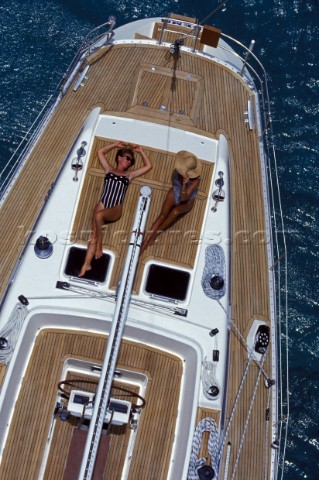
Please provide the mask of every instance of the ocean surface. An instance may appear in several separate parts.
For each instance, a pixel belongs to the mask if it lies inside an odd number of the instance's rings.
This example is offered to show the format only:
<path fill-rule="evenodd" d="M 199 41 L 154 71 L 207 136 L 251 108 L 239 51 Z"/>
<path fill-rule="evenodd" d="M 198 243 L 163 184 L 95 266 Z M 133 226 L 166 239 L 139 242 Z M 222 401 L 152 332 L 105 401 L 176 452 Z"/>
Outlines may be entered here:
<path fill-rule="evenodd" d="M 221 28 L 224 33 L 236 38 L 248 46 L 252 38 L 256 41 L 254 52 L 260 59 L 268 73 L 273 119 L 273 126 L 287 239 L 288 255 L 290 362 L 290 421 L 284 479 L 319 479 L 319 288 L 318 248 L 319 240 L 319 223 L 318 219 L 319 189 L 318 139 L 319 117 L 319 79 L 318 58 L 319 36 L 319 0 L 232 0 L 226 2 L 226 11 L 219 10 L 204 22 Z M 107 20 L 109 15 L 115 15 L 119 26 L 134 19 L 164 15 L 171 11 L 204 20 L 219 5 L 219 1 L 168 0 L 11 0 L 0 0 L 1 43 L 0 48 L 0 171 L 4 167 L 52 93 L 70 62 L 80 42 L 89 31 Z"/>

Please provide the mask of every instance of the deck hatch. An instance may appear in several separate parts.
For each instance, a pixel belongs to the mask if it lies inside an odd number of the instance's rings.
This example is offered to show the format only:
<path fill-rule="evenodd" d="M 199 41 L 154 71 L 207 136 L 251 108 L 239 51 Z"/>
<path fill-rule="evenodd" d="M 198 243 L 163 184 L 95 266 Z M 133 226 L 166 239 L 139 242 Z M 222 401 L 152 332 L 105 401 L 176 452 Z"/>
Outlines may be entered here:
<path fill-rule="evenodd" d="M 105 282 L 109 267 L 110 263 L 110 255 L 104 254 L 99 260 L 93 259 L 92 262 L 92 270 L 86 272 L 83 278 L 101 283 Z M 66 264 L 65 270 L 64 272 L 66 276 L 78 276 L 85 259 L 86 251 L 85 249 L 77 247 L 71 247 L 69 251 L 68 258 Z"/>
<path fill-rule="evenodd" d="M 181 122 L 193 125 L 199 114 L 203 91 L 203 80 L 201 76 L 189 72 L 161 66 L 148 64 L 141 64 L 137 69 L 131 91 L 129 102 L 129 112 L 155 117 L 164 118 L 174 116 L 175 120 Z"/>
<path fill-rule="evenodd" d="M 153 264 L 149 267 L 145 289 L 147 293 L 177 300 L 182 301 L 186 299 L 190 278 L 190 274 L 189 272 L 155 264 Z"/>

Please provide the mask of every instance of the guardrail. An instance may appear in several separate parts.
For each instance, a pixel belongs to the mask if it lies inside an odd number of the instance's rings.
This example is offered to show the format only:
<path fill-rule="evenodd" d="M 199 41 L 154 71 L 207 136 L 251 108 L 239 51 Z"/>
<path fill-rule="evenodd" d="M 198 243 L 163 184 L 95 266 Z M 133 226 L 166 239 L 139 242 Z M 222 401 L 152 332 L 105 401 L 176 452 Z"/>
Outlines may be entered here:
<path fill-rule="evenodd" d="M 59 100 L 65 92 L 65 85 L 72 80 L 87 57 L 96 50 L 107 44 L 113 36 L 113 29 L 115 25 L 115 16 L 110 16 L 107 22 L 97 27 L 88 33 L 74 57 L 65 74 L 53 92 L 50 96 L 38 115 L 1 172 L 0 175 L 0 207 L 7 195 L 14 181 L 24 164 L 32 148 L 36 142 L 47 123 Z"/>
<path fill-rule="evenodd" d="M 74 76 L 78 69 L 86 58 L 90 55 L 96 50 L 97 50 L 108 43 L 112 37 L 114 33 L 114 28 L 116 21 L 115 16 L 110 16 L 107 22 L 95 28 L 89 32 L 82 42 L 80 47 L 74 57 L 64 76 L 63 83 L 65 83 L 70 77 L 72 75 Z"/>
<path fill-rule="evenodd" d="M 1 206 L 15 179 L 23 166 L 28 155 L 47 122 L 51 115 L 58 93 L 57 93 L 50 96 L 40 112 L 12 155 L 3 169 L 0 174 L 0 206 Z"/>

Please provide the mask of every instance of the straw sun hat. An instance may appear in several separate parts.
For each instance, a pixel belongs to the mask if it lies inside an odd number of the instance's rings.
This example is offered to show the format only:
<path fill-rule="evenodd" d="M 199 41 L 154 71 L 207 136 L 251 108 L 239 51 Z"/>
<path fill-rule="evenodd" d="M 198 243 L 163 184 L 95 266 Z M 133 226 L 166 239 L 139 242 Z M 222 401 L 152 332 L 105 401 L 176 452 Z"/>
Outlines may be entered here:
<path fill-rule="evenodd" d="M 180 175 L 187 178 L 195 178 L 199 176 L 201 172 L 202 165 L 198 158 L 193 154 L 187 151 L 180 151 L 176 153 L 175 162 L 175 168 Z"/>

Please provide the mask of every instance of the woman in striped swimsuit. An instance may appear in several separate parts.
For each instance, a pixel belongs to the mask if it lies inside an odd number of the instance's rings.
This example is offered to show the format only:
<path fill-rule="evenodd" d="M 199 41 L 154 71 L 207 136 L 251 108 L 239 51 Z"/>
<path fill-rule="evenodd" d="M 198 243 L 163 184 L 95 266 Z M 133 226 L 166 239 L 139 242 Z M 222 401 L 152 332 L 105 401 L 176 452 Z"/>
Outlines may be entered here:
<path fill-rule="evenodd" d="M 84 263 L 78 277 L 84 276 L 87 271 L 91 270 L 91 262 L 93 258 L 98 259 L 103 255 L 102 246 L 102 227 L 105 223 L 114 222 L 120 219 L 122 214 L 122 206 L 129 183 L 134 179 L 148 172 L 152 167 L 150 162 L 143 150 L 139 145 L 134 146 L 133 150 L 141 155 L 143 162 L 142 167 L 132 171 L 127 171 L 135 162 L 133 151 L 123 142 L 119 141 L 102 148 L 98 152 L 98 157 L 100 162 L 106 173 L 103 191 L 100 200 L 94 208 L 92 224 L 92 234 L 89 243 Z M 114 148 L 119 148 L 116 157 L 116 168 L 112 168 L 105 155 Z"/>

